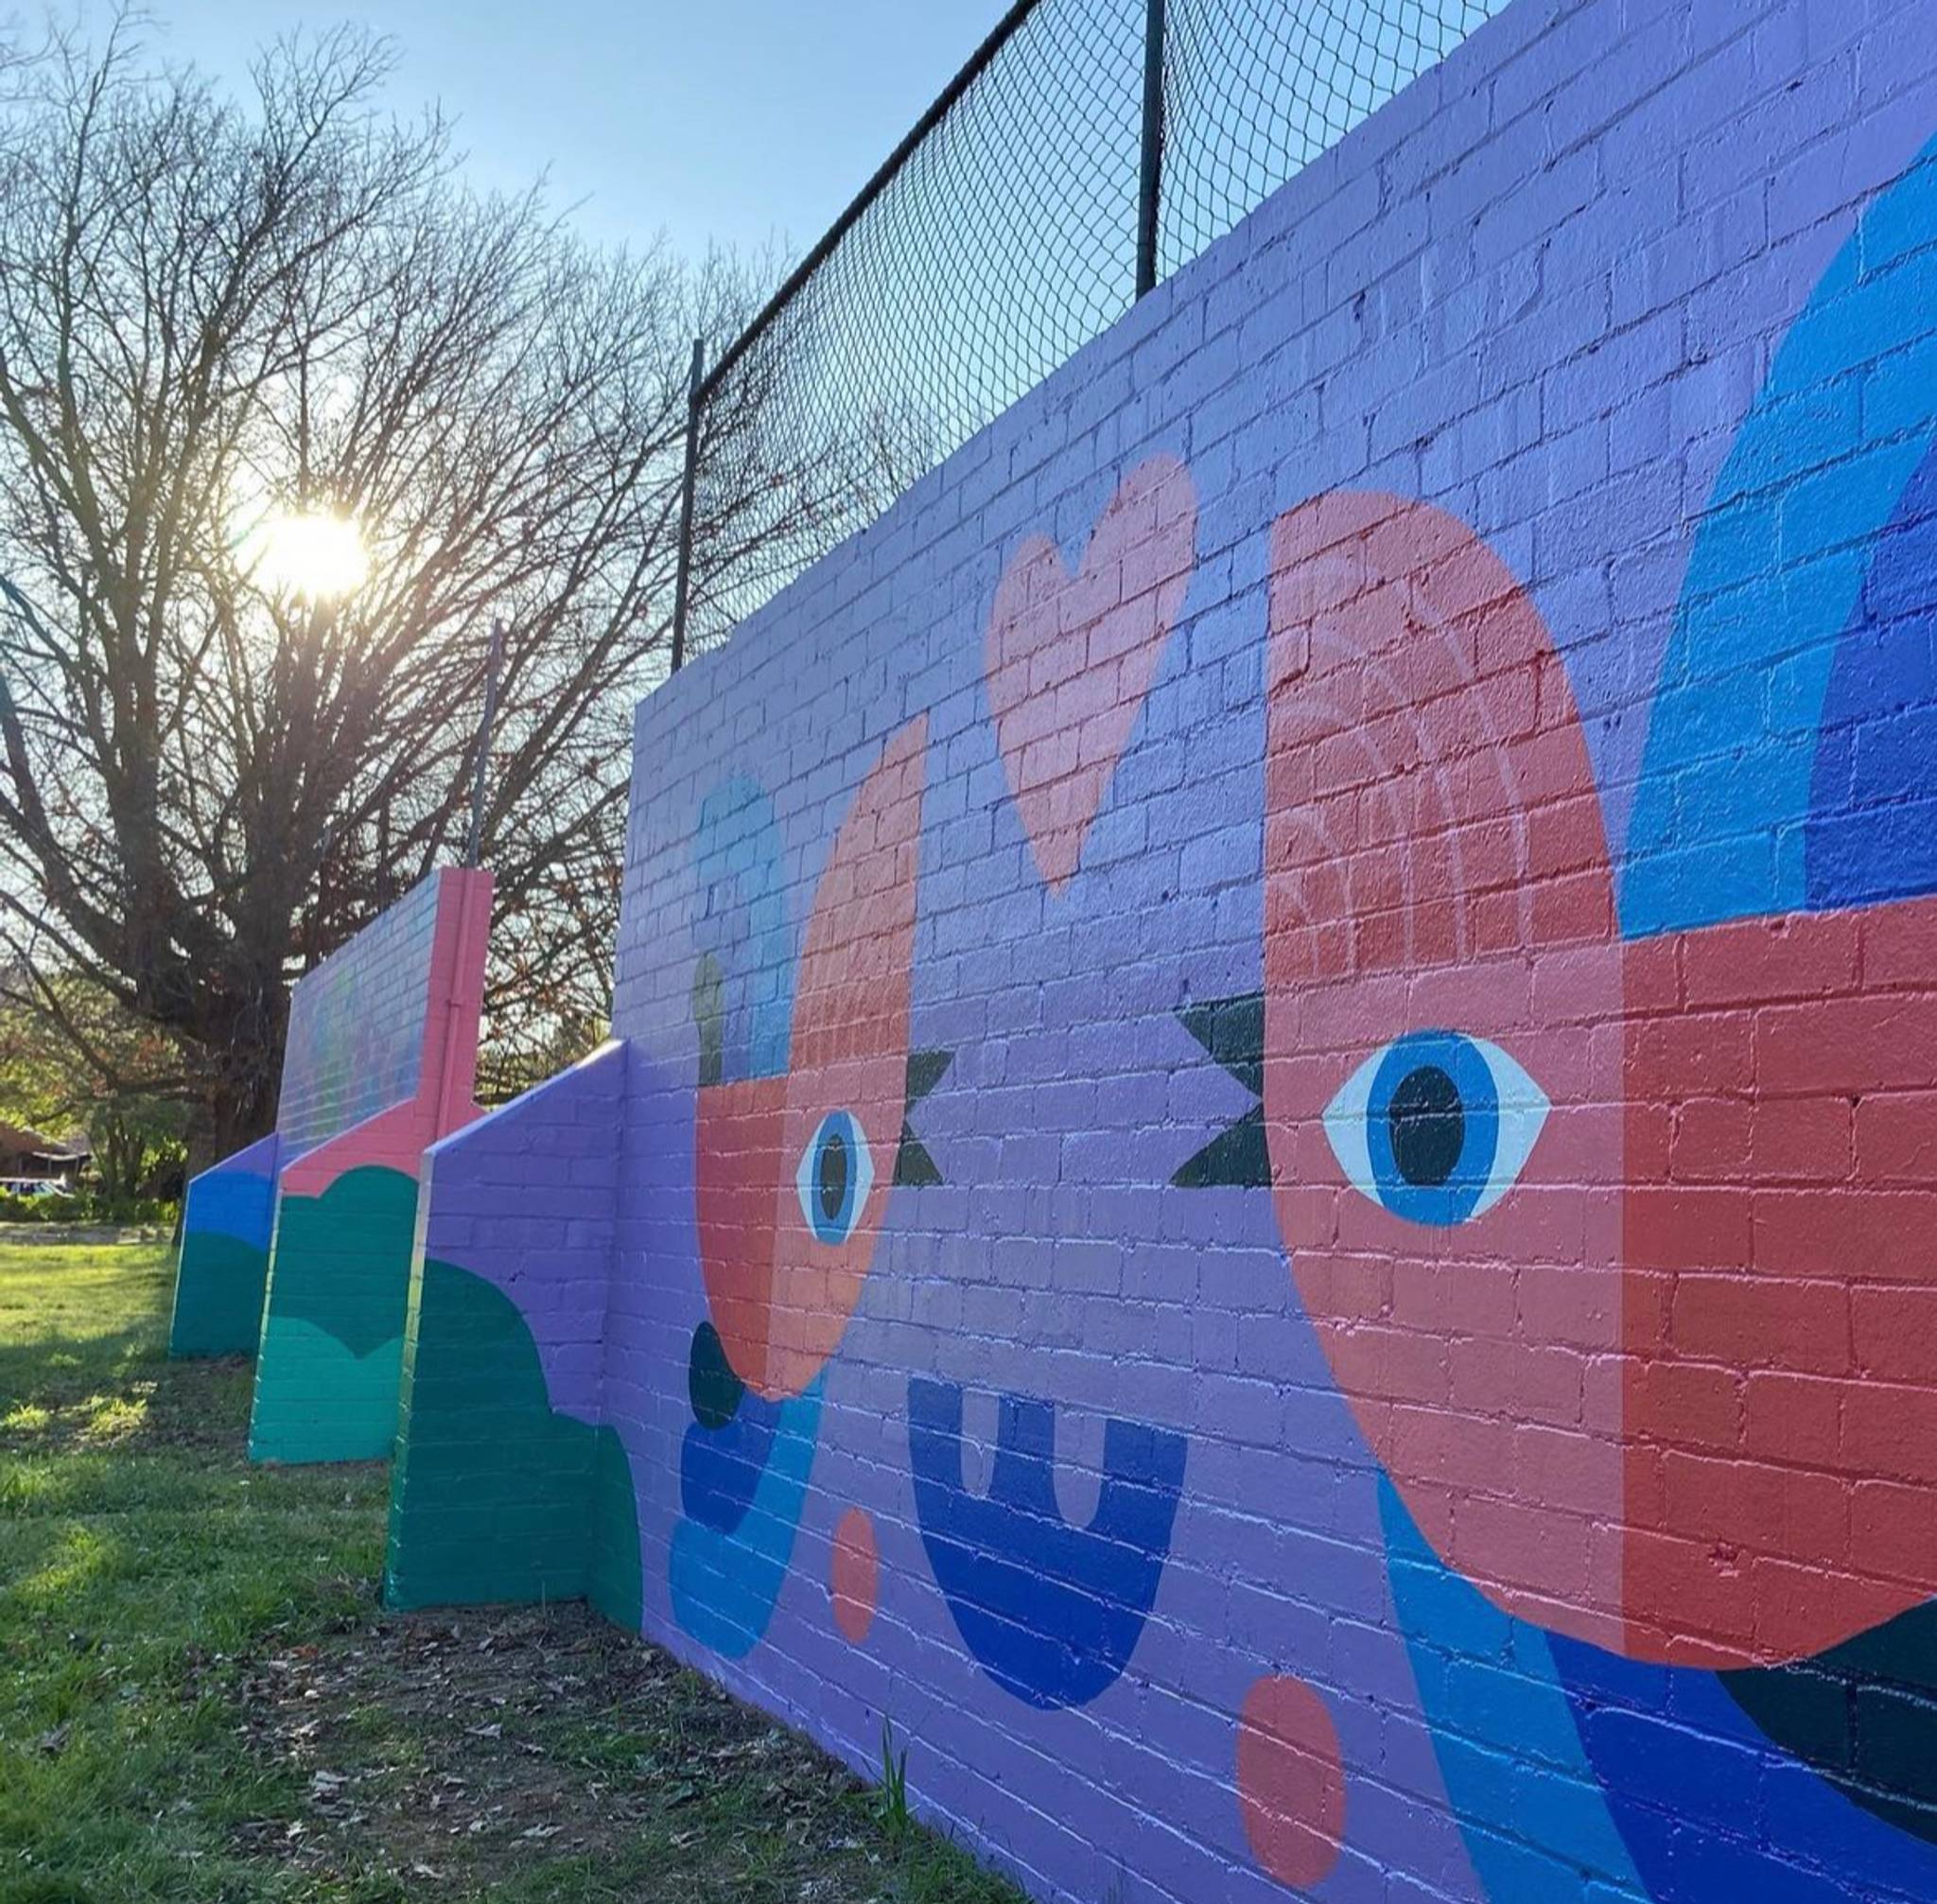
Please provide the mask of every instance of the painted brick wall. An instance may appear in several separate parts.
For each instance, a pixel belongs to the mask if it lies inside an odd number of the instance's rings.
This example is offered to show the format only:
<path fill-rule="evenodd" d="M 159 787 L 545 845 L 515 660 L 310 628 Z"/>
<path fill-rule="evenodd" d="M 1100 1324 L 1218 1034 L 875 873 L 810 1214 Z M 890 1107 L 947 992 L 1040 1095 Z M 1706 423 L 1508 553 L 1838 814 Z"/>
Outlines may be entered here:
<path fill-rule="evenodd" d="M 297 984 L 292 996 L 275 1132 L 197 1175 L 187 1188 L 169 1348 L 174 1355 L 254 1354 L 261 1337 L 280 1170 L 334 1139 L 420 1095 L 428 1042 L 441 1041 L 447 1003 L 433 996 L 441 984 L 447 991 L 450 945 L 439 946 L 440 907 L 446 896 L 443 874 L 433 874 Z M 404 1272 L 393 1265 L 389 1275 L 400 1320 Z M 474 1041 L 478 1006 L 469 1007 Z"/>
<path fill-rule="evenodd" d="M 434 874 L 297 987 L 283 1097 L 273 1235 L 263 1303 L 249 1441 L 253 1459 L 289 1462 L 379 1459 L 393 1447 L 423 1154 L 432 1143 L 479 1115 L 472 1098 L 491 906 L 490 874 L 447 868 Z"/>
<path fill-rule="evenodd" d="M 639 1616 L 638 1546 L 624 1458 L 612 1429 L 588 1425 L 602 1415 L 605 1323 L 614 1248 L 626 1062 L 625 1046 L 617 1044 L 445 1140 L 428 1152 L 403 1374 L 385 1597 L 390 1605 L 415 1606 L 465 1599 L 546 1600 L 590 1597 L 614 1618 L 637 1627 Z M 523 1317 L 544 1318 L 542 1363 Z"/>
<path fill-rule="evenodd" d="M 433 874 L 299 982 L 292 994 L 276 1126 L 293 1158 L 415 1093 L 421 1074 L 442 886 L 442 878 Z"/>
<path fill-rule="evenodd" d="M 1922 0 L 1521 0 L 641 710 L 614 1028 L 625 1042 L 615 1188 L 596 1127 L 567 1144 L 591 1171 L 579 1220 L 614 1226 L 597 1382 L 561 1205 L 517 1279 L 480 1236 L 450 1235 L 448 1269 L 509 1300 L 555 1422 L 613 1436 L 631 1487 L 602 1491 L 559 1577 L 636 1532 L 642 1629 L 868 1769 L 890 1722 L 917 1804 L 1045 1898 L 1493 1900 L 1928 1899 L 1937 1883 L 1937 10 Z M 539 1106 L 506 1119 L 506 1184 L 531 1182 L 559 1127 Z M 406 1503 L 393 1524 L 393 1582 L 431 1518 Z M 408 1438 L 468 1430 L 418 1393 Z M 427 1268 L 414 1354 L 441 1354 Z M 499 1590 L 480 1536 L 470 1587 Z"/>
<path fill-rule="evenodd" d="M 169 1339 L 171 1356 L 253 1354 L 257 1345 L 273 1226 L 279 1143 L 273 1132 L 199 1174 L 187 1185 Z"/>

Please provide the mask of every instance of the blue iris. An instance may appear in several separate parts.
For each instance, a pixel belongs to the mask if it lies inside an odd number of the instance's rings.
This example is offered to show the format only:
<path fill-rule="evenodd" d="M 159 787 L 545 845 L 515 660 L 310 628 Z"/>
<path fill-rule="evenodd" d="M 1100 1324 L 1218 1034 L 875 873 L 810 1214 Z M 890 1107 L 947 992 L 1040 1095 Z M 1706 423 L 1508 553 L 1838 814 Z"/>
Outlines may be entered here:
<path fill-rule="evenodd" d="M 1450 1030 L 1424 1030 L 1395 1039 L 1358 1068 L 1325 1110 L 1326 1134 L 1338 1162 L 1356 1190 L 1396 1216 L 1423 1226 L 1449 1227 L 1466 1222 L 1497 1203 L 1519 1177 L 1544 1125 L 1550 1102 L 1523 1068 L 1499 1046 Z"/>
<path fill-rule="evenodd" d="M 839 1109 L 824 1116 L 803 1152 L 796 1171 L 796 1188 L 802 1211 L 812 1235 L 825 1246 L 845 1244 L 855 1229 L 873 1182 L 872 1161 L 864 1132 L 851 1112 Z"/>

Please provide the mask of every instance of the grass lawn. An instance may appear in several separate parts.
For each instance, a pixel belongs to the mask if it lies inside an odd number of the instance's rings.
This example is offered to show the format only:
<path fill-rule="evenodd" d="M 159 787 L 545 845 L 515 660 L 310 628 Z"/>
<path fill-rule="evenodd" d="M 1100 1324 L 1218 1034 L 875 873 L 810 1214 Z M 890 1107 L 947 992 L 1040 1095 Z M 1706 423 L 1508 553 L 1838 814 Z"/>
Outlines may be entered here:
<path fill-rule="evenodd" d="M 689 1904 L 918 1899 L 923 1904 L 1012 1904 L 1017 1896 L 803 1740 L 723 1696 L 661 1652 L 571 1608 L 387 1616 L 375 1603 L 387 1492 L 382 1467 L 254 1470 L 243 1457 L 250 1374 L 241 1363 L 169 1364 L 163 1354 L 171 1275 L 157 1247 L 0 1244 L 0 1904 L 484 1898 L 514 1904 L 664 1898 Z"/>

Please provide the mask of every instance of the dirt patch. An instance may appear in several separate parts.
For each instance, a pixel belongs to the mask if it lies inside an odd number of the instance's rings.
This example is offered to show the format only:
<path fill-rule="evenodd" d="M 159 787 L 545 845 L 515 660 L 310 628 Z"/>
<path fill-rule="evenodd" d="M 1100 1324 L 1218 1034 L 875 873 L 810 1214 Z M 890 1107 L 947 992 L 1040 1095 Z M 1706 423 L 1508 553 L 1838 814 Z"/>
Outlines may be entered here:
<path fill-rule="evenodd" d="M 243 1822 L 236 1849 L 300 1867 L 318 1878 L 393 1879 L 402 1895 L 468 1895 L 517 1874 L 576 1864 L 609 1878 L 650 1865 L 669 1896 L 886 1898 L 906 1895 L 898 1859 L 862 1842 L 881 1834 L 879 1797 L 811 1743 L 729 1698 L 659 1650 L 575 1607 L 369 1618 L 353 1629 L 250 1662 L 236 1695 L 236 1725 L 258 1763 L 297 1773 L 306 1795 L 298 1814 Z M 718 1850 L 765 1846 L 742 1865 L 747 1888 L 723 1888 Z M 949 1872 L 924 1871 L 922 1895 L 949 1895 Z M 979 1898 L 999 1895 L 985 1874 L 972 1874 L 962 1873 Z M 672 1876 L 689 1861 L 696 1889 L 679 1892 Z"/>

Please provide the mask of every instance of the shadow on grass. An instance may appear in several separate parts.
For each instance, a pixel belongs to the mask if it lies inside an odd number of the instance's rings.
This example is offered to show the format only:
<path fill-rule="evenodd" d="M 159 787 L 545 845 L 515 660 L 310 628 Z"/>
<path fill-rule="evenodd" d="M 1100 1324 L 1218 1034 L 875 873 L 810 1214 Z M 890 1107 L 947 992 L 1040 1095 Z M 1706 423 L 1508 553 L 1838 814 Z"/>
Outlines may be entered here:
<path fill-rule="evenodd" d="M 173 1267 L 166 1251 L 151 1246 L 93 1249 L 0 1244 L 0 1455 L 54 1457 L 99 1449 L 137 1452 L 168 1446 L 227 1452 L 246 1416 L 253 1371 L 247 1357 L 171 1362 L 165 1352 Z"/>

